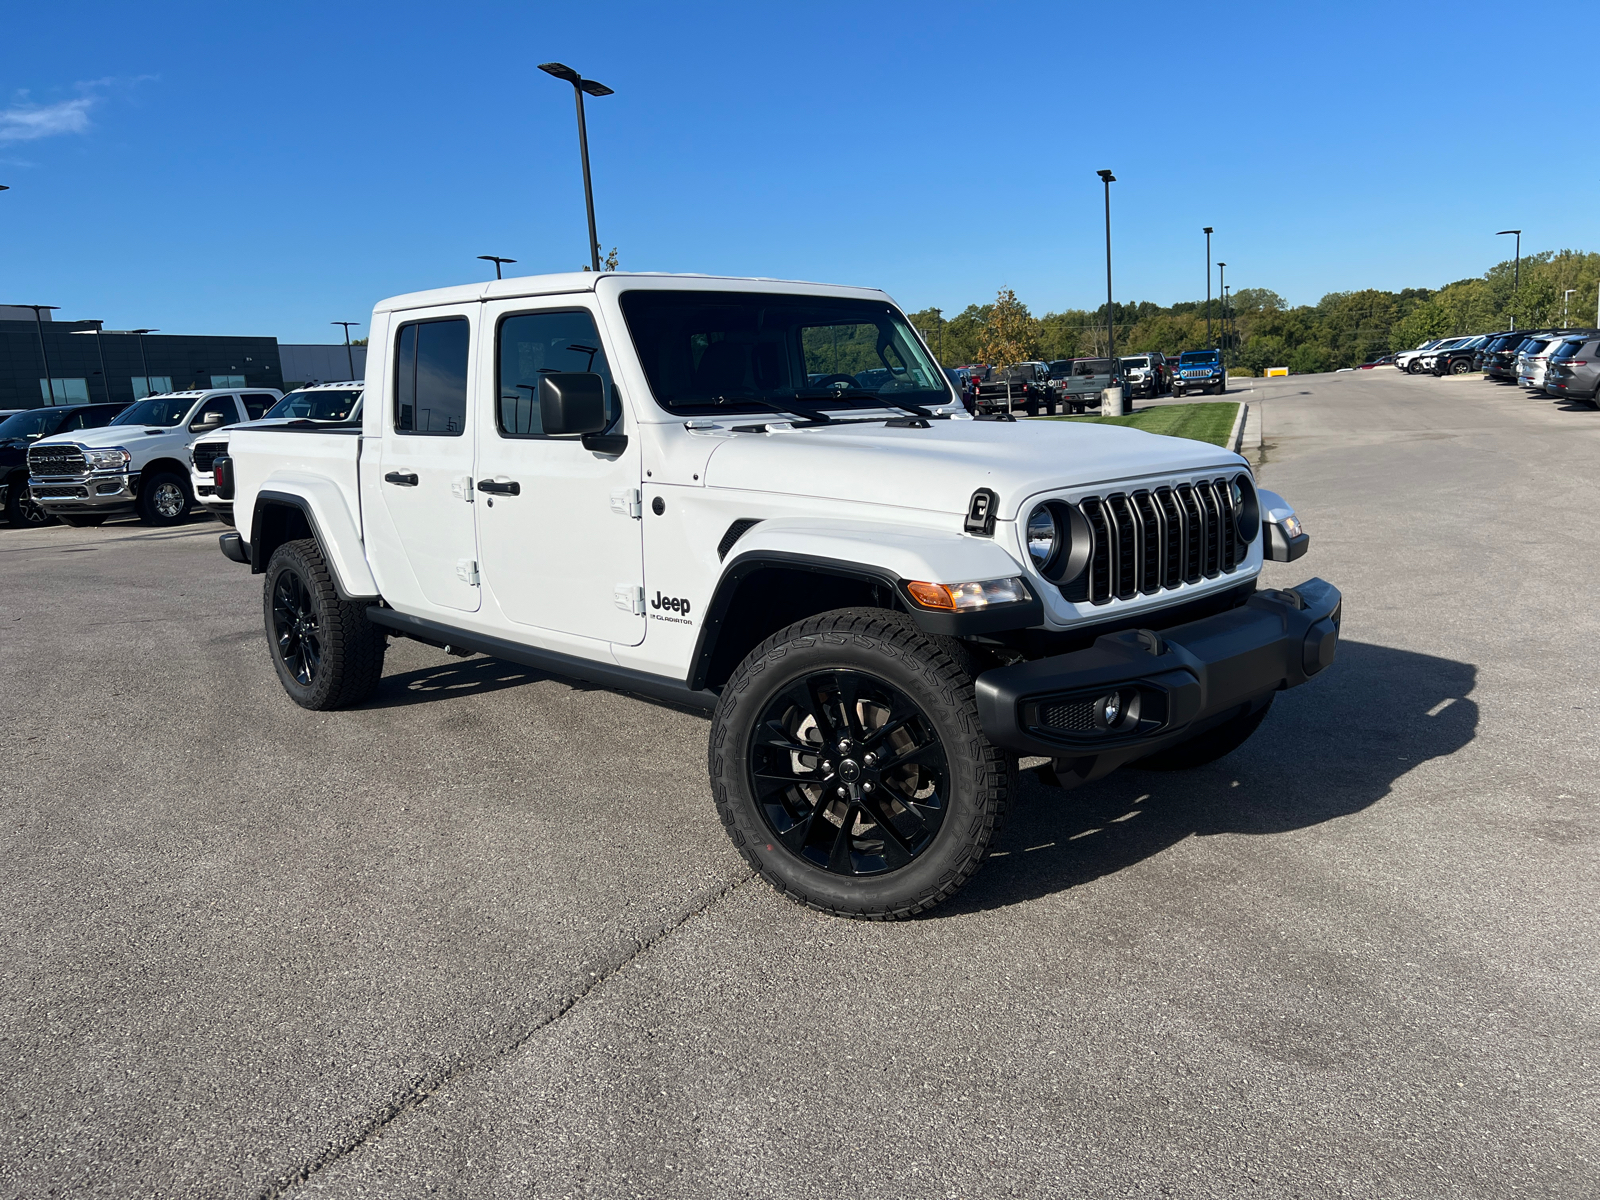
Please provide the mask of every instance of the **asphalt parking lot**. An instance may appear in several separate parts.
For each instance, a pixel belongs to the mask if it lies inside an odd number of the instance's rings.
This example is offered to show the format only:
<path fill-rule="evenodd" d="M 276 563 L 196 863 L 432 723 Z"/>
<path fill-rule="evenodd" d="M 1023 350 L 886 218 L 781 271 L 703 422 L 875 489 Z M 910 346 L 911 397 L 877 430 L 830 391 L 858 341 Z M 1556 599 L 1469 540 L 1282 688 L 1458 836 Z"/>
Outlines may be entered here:
<path fill-rule="evenodd" d="M 216 552 L 217 526 L 0 529 L 0 725 L 5 733 L 0 1018 L 8 1084 L 0 1094 L 0 1194 L 149 1196 L 1593 1197 L 1600 1168 L 1600 971 L 1595 954 L 1600 803 L 1596 743 L 1599 562 L 1590 545 L 1600 413 L 1483 382 L 1362 373 L 1253 382 L 1264 430 L 1262 481 L 1295 502 L 1314 539 L 1307 558 L 1266 573 L 1279 586 L 1322 574 L 1345 591 L 1344 643 L 1332 672 L 1280 698 L 1258 735 L 1235 755 L 1188 775 L 1125 772 L 1071 794 L 1027 782 L 995 857 L 954 902 L 910 923 L 868 926 L 803 911 L 752 881 L 720 828 L 705 782 L 705 718 L 506 666 L 396 642 L 380 698 L 355 712 L 314 715 L 290 704 L 272 674 L 261 629 L 260 582 Z"/>

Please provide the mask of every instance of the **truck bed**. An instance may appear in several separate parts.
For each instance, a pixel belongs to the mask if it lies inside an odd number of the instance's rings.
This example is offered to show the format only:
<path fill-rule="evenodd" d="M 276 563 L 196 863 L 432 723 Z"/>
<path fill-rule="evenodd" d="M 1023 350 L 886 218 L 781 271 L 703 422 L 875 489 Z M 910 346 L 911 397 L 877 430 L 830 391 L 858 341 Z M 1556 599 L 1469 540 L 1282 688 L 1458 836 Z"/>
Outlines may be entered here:
<path fill-rule="evenodd" d="M 239 425 L 231 433 L 229 449 L 235 480 L 234 514 L 237 529 L 246 544 L 250 543 L 256 500 L 263 491 L 273 492 L 275 482 L 294 484 L 297 493 L 313 487 L 317 507 L 326 509 L 327 523 L 334 524 L 341 516 L 359 540 L 362 530 L 359 473 L 362 439 L 360 426 L 335 426 L 294 423 L 255 426 Z"/>

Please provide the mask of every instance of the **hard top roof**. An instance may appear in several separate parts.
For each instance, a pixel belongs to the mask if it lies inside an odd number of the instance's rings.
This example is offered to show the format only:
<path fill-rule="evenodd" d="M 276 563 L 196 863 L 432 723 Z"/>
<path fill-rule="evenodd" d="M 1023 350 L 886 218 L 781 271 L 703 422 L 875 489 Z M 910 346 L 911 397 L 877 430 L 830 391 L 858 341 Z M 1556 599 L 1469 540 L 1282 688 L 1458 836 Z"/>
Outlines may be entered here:
<path fill-rule="evenodd" d="M 611 289 L 648 288 L 667 290 L 729 290 L 803 294 L 886 300 L 887 294 L 878 289 L 759 277 L 725 277 L 697 274 L 602 272 L 598 274 L 586 271 L 516 277 L 401 294 L 377 302 L 374 312 L 389 312 L 454 304 Z"/>

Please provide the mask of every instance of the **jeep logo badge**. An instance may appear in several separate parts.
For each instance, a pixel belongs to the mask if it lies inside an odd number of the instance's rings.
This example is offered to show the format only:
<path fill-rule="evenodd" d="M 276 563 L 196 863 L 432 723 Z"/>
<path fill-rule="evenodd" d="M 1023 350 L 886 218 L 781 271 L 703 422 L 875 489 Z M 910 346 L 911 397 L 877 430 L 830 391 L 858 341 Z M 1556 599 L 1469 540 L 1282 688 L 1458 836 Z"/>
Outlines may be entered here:
<path fill-rule="evenodd" d="M 970 500 L 964 525 L 964 532 L 974 535 L 992 537 L 994 532 L 998 497 L 994 491 L 986 488 L 979 488 L 973 494 Z"/>

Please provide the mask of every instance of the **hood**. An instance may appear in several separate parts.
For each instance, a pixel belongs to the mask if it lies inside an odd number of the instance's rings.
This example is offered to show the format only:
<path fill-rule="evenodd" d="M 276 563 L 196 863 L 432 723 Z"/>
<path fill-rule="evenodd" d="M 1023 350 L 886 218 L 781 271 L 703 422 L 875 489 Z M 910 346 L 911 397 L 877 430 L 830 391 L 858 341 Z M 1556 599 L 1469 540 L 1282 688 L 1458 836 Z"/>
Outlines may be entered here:
<path fill-rule="evenodd" d="M 193 438 L 200 435 L 190 434 L 186 425 L 180 425 L 165 429 L 140 425 L 120 425 L 81 430 L 55 435 L 35 441 L 31 445 L 75 444 L 90 448 L 102 448 L 122 446 L 132 451 L 138 443 L 149 440 L 156 434 L 186 438 Z"/>
<path fill-rule="evenodd" d="M 886 427 L 879 423 L 812 428 L 777 433 L 735 435 L 716 447 L 705 469 L 706 487 L 831 498 L 965 515 L 973 492 L 986 486 L 1000 495 L 999 518 L 1012 519 L 1024 499 L 1048 490 L 1083 487 L 1148 475 L 1244 465 L 1242 457 L 1210 444 L 1110 425 L 1070 422 L 934 421 L 928 429 Z"/>

